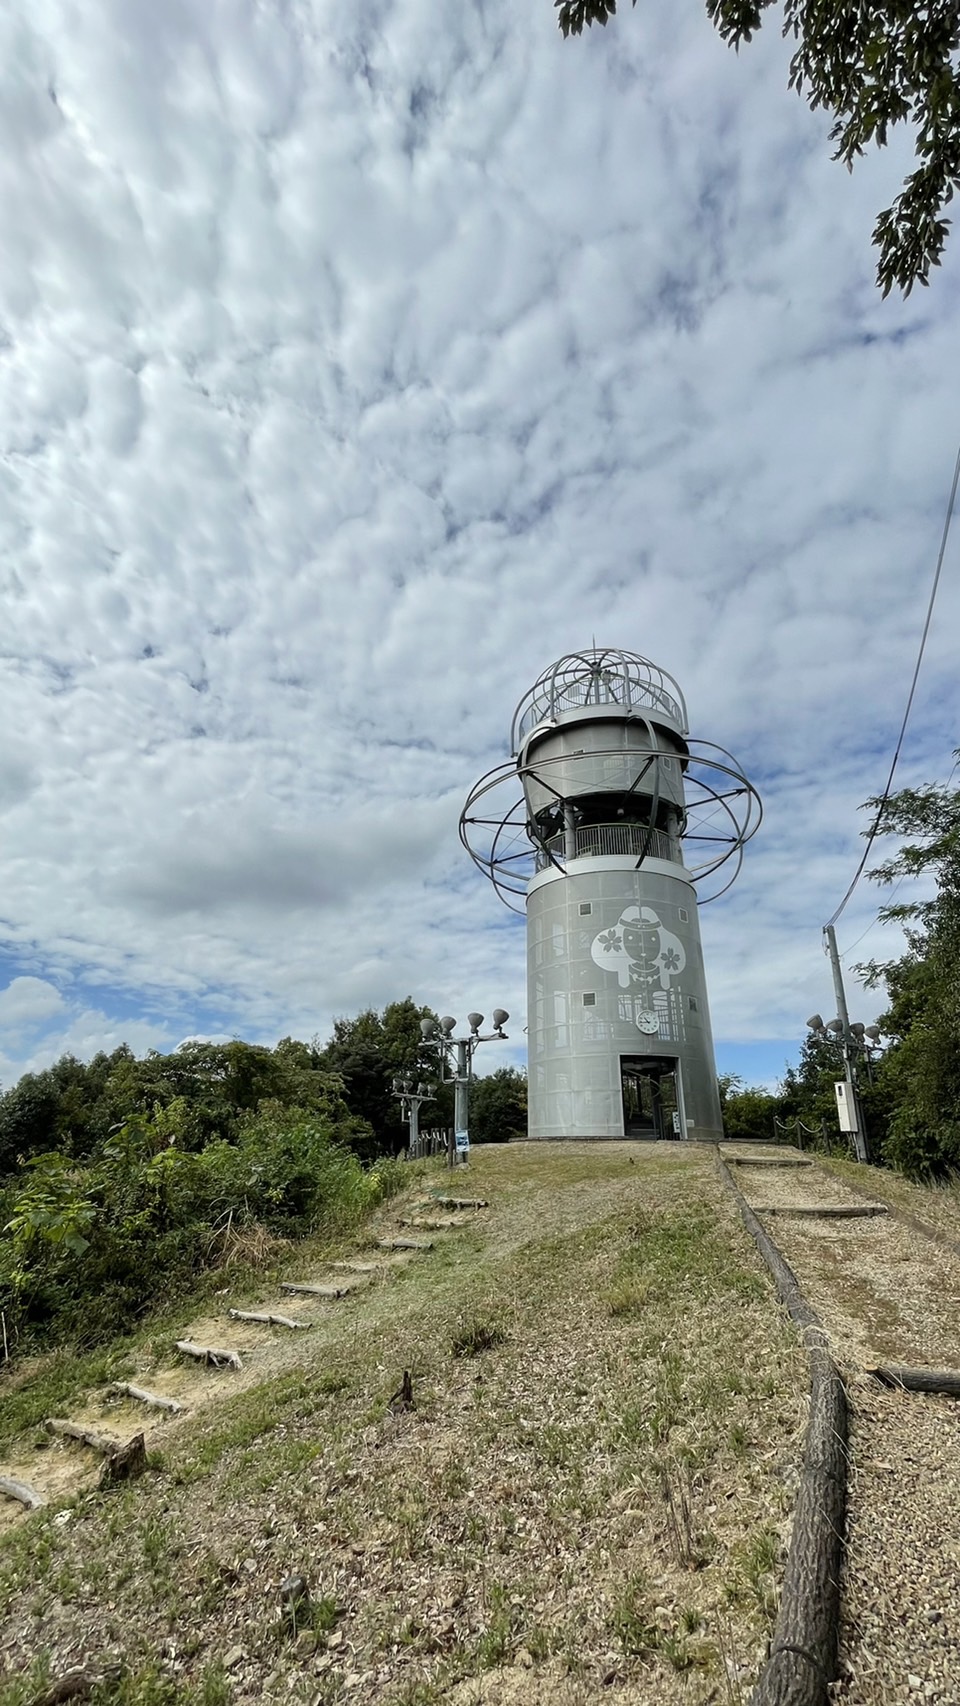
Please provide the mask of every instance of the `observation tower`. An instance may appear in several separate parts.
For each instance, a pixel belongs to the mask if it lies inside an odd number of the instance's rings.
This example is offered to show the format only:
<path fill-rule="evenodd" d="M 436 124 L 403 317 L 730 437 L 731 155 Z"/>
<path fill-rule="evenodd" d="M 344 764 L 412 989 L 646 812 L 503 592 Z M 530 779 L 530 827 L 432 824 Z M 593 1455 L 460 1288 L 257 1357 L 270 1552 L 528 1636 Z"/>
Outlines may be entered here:
<path fill-rule="evenodd" d="M 674 679 L 643 656 L 616 649 L 593 648 L 564 656 L 543 673 L 521 701 L 513 717 L 510 760 L 487 773 L 472 789 L 460 818 L 461 841 L 509 907 L 527 916 L 529 1136 L 536 1139 L 645 1137 L 720 1140 L 722 1129 L 697 906 L 726 892 L 740 870 L 744 844 L 760 825 L 760 798 L 729 753 L 712 743 L 690 740 L 684 698 Z"/>

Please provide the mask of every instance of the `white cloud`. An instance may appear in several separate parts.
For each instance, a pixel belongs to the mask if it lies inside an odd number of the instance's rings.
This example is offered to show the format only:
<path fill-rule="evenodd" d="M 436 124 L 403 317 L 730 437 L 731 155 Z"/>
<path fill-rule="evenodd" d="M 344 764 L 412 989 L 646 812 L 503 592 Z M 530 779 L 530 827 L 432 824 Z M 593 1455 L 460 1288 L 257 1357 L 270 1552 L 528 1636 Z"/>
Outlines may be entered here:
<path fill-rule="evenodd" d="M 703 918 L 717 1037 L 791 1037 L 830 995 L 817 937 L 859 858 L 859 802 L 881 788 L 915 653 L 955 450 L 956 254 L 919 299 L 881 301 L 873 285 L 869 229 L 906 165 L 903 143 L 848 175 L 829 160 L 826 124 L 786 90 L 786 49 L 772 26 L 735 58 L 701 17 L 637 11 L 587 40 L 562 43 L 548 1 L 523 10 L 500 0 L 442 15 L 424 0 L 167 5 L 117 0 L 84 20 L 65 0 L 16 0 L 0 21 L 0 186 L 5 246 L 0 294 L 0 564 L 6 618 L 0 652 L 2 922 L 14 1010 L 35 981 L 65 1002 L 5 1044 L 4 1076 L 70 1047 L 169 1046 L 187 1032 L 272 1038 L 325 1030 L 332 1016 L 409 993 L 457 1012 L 502 1001 L 523 1036 L 523 942 L 456 843 L 458 804 L 481 771 L 504 755 L 512 706 L 551 658 L 596 637 L 653 655 L 682 681 L 695 732 L 731 745 L 760 783 L 768 813 L 736 889 Z M 956 735 L 957 576 L 946 573 L 908 745 L 904 779 L 945 777 Z M 845 923 L 850 942 L 869 922 L 876 896 L 862 887 Z"/>
<path fill-rule="evenodd" d="M 0 1026 L 16 1031 L 25 1029 L 47 1020 L 61 1012 L 64 1007 L 64 1000 L 59 990 L 42 979 L 31 976 L 21 976 L 13 979 L 6 988 L 0 991 Z"/>

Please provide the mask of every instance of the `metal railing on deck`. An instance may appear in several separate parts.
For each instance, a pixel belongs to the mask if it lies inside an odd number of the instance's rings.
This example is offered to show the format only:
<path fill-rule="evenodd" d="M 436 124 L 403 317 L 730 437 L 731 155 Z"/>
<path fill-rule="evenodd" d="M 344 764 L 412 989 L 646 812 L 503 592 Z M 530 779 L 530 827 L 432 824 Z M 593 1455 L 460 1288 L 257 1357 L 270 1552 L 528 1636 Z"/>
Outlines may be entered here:
<path fill-rule="evenodd" d="M 624 856 L 657 858 L 682 864 L 682 851 L 679 843 L 664 832 L 633 823 L 616 823 L 599 825 L 579 826 L 573 831 L 575 850 L 571 857 Z M 562 864 L 567 863 L 567 833 L 561 830 L 536 851 L 536 867 L 539 872 L 555 862 Z"/>

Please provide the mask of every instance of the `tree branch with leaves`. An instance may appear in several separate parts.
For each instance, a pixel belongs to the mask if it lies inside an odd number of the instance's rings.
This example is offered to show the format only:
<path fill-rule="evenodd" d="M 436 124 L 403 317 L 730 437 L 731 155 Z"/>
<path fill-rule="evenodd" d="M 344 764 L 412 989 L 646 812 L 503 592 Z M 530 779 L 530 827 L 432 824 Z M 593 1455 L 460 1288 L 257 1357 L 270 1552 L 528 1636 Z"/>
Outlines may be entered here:
<path fill-rule="evenodd" d="M 789 84 L 814 110 L 823 108 L 834 117 L 829 139 L 835 146 L 834 157 L 851 168 L 869 147 L 885 147 L 893 127 L 904 123 L 913 126 L 916 167 L 906 178 L 899 195 L 877 218 L 872 239 L 878 251 L 877 281 L 885 297 L 895 284 L 908 296 L 915 284 L 928 285 L 931 268 L 941 263 L 950 223 L 945 215 L 960 181 L 960 0 L 782 0 L 784 35 L 797 43 L 791 62 Z M 707 14 L 723 39 L 737 50 L 754 37 L 774 0 L 707 0 Z M 554 0 L 563 37 L 581 34 L 585 26 L 605 25 L 616 12 L 616 0 Z"/>

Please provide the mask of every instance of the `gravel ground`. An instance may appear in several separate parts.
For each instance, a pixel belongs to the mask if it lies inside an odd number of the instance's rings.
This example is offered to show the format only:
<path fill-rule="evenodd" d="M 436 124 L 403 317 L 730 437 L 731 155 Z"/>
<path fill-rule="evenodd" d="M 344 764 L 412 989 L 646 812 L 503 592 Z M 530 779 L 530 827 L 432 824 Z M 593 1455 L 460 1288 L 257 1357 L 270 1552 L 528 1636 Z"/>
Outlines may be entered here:
<path fill-rule="evenodd" d="M 842 1675 L 834 1696 L 846 1706 L 900 1706 L 900 1702 L 960 1702 L 960 1407 L 954 1399 L 883 1390 L 863 1372 L 882 1361 L 960 1370 L 960 1259 L 891 1217 L 845 1221 L 794 1221 L 773 1216 L 767 1225 L 827 1330 L 850 1391 L 852 1459 L 842 1629 Z M 824 1204 L 852 1200 L 839 1177 L 818 1167 L 790 1172 L 737 1168 L 738 1183 L 757 1211 L 776 1204 Z M 868 1195 L 876 1181 L 872 1176 L 861 1185 Z M 923 1202 L 910 1206 L 922 1216 Z"/>
<path fill-rule="evenodd" d="M 960 1245 L 960 1184 L 955 1182 L 932 1185 L 917 1184 L 885 1169 L 864 1166 L 848 1161 L 831 1158 L 823 1161 L 822 1166 L 835 1177 L 907 1214 L 913 1215 Z"/>
<path fill-rule="evenodd" d="M 848 1547 L 844 1589 L 843 1676 L 835 1698 L 846 1706 L 889 1706 L 930 1701 L 955 1706 L 960 1697 L 960 1536 L 956 1527 L 960 1492 L 960 1411 L 955 1400 L 926 1395 L 903 1396 L 865 1383 L 850 1386 L 854 1413 L 854 1463 L 848 1524 Z"/>

